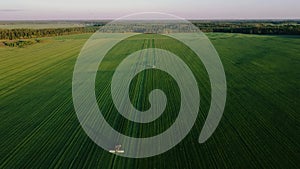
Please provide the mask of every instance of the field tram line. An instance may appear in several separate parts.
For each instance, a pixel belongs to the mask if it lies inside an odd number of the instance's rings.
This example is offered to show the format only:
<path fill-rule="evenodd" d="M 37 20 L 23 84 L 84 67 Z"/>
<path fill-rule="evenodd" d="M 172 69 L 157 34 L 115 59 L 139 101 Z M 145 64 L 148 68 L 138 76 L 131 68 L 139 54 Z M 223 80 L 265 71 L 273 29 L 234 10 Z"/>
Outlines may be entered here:
<path fill-rule="evenodd" d="M 1 79 L 6 77 L 10 77 L 12 75 L 22 73 L 20 72 L 24 73 L 24 69 L 26 71 L 27 69 L 28 73 L 29 73 L 33 71 L 38 71 L 40 69 L 41 65 L 42 62 L 45 66 L 49 66 L 47 65 L 50 64 L 45 61 L 49 61 L 49 57 L 45 57 L 45 58 L 41 60 L 39 59 L 35 60 L 40 62 L 26 67 L 25 68 L 23 64 L 22 67 L 23 69 L 16 72 L 13 72 L 13 74 L 8 74 L 7 76 L 1 77 Z M 75 47 L 69 50 L 64 50 L 64 52 L 62 53 L 57 54 L 53 55 L 51 55 L 51 58 L 55 59 L 56 58 L 60 58 L 57 56 L 64 56 L 66 54 L 71 53 L 71 51 L 73 51 L 79 47 Z M 12 71 L 10 70 L 12 69 L 8 70 L 5 72 L 1 72 L 4 74 Z M 53 63 L 57 63 L 58 61 L 52 61 L 54 62 L 50 62 Z M 32 69 L 30 68 L 35 68 L 33 67 L 37 67 L 36 69 Z M 71 59 L 68 57 L 64 58 L 67 59 Z M 19 67 L 17 67 L 14 69 L 19 69 Z M 65 60 L 63 59 L 61 60 L 60 61 L 61 61 Z M 12 67 L 11 65 L 10 67 Z M 32 60 L 31 61 L 32 63 Z"/>
<path fill-rule="evenodd" d="M 59 109 L 61 109 L 62 106 L 58 107 L 57 106 L 56 110 L 52 111 L 46 119 L 42 122 L 29 134 L 28 135 L 24 140 L 19 143 L 14 150 L 5 157 L 6 158 L 0 166 L 0 168 L 4 167 L 7 163 L 13 159 L 18 152 L 22 149 L 23 145 L 27 144 L 41 129 L 42 128 L 46 126 L 50 120 L 51 120 L 56 116 Z M 69 103 L 69 100 L 65 100 L 64 104 Z M 56 99 L 57 98 L 53 99 L 56 100 Z"/>
<path fill-rule="evenodd" d="M 7 90 L 2 93 L 0 93 L 3 97 L 4 97 L 12 93 L 17 89 L 20 87 L 28 84 L 35 80 L 36 80 L 48 72 L 49 72 L 54 69 L 54 67 L 60 66 L 66 64 L 64 63 L 69 63 L 67 62 L 71 60 L 74 58 L 68 58 L 64 59 L 65 61 L 66 62 L 58 61 L 54 62 L 53 65 L 54 66 L 48 67 L 46 68 L 41 71 L 40 70 L 38 74 L 37 72 L 34 76 L 31 76 L 31 78 L 25 77 L 22 79 L 20 80 L 24 80 L 20 82 L 15 84 L 16 85 L 11 85 L 9 90 Z"/>

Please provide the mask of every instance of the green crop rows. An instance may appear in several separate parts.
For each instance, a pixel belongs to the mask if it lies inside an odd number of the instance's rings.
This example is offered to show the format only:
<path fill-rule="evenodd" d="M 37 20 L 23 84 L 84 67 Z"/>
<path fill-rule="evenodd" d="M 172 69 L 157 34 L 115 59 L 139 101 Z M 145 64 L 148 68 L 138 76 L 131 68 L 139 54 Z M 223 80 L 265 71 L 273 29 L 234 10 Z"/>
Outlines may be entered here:
<path fill-rule="evenodd" d="M 119 115 L 113 104 L 110 94 L 110 82 L 115 69 L 126 56 L 137 50 L 154 47 L 168 50 L 176 54 L 189 65 L 198 82 L 201 96 L 201 105 L 199 115 L 195 125 L 187 137 L 175 147 L 163 154 L 154 157 L 142 159 L 133 159 L 118 157 L 103 150 L 90 140 L 81 127 L 77 119 L 72 102 L 72 81 L 73 69 L 78 55 L 83 45 L 90 35 L 86 34 L 43 39 L 42 42 L 21 48 L 12 48 L 4 46 L 0 46 L 0 142 L 0 168 L 102 168 L 106 169 L 113 168 L 162 168 L 166 169 L 203 168 L 299 168 L 300 137 L 299 132 L 300 111 L 299 102 L 300 38 L 295 36 L 264 36 L 250 35 L 213 33 L 208 35 L 218 52 L 223 63 L 227 79 L 228 90 L 226 108 L 220 124 L 213 136 L 204 144 L 198 144 L 198 138 L 207 114 L 210 102 L 210 90 L 209 79 L 203 65 L 187 47 L 180 43 L 164 36 L 150 34 L 131 37 L 114 47 L 107 55 L 99 67 L 96 83 L 96 93 L 99 106 L 108 122 L 118 131 L 133 137 L 148 137 L 163 132 L 171 126 L 175 119 L 179 109 L 180 97 L 179 89 L 174 80 L 167 73 L 157 70 L 151 70 L 143 71 L 133 79 L 130 89 L 130 97 L 134 106 L 140 110 L 147 110 L 150 106 L 147 99 L 151 90 L 158 88 L 164 91 L 168 99 L 168 104 L 163 115 L 153 122 L 146 124 L 139 124 L 131 122 Z"/>

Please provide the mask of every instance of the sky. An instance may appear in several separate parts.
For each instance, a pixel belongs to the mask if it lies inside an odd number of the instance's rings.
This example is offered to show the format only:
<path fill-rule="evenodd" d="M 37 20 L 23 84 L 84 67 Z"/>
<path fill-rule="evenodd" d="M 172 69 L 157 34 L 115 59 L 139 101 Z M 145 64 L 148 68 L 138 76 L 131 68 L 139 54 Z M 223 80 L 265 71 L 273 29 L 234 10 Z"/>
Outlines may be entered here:
<path fill-rule="evenodd" d="M 141 12 L 162 12 L 171 14 L 188 19 L 300 19 L 300 0 L 1 0 L 0 5 L 0 20 L 45 20 L 86 19 L 115 19 L 129 14 Z"/>

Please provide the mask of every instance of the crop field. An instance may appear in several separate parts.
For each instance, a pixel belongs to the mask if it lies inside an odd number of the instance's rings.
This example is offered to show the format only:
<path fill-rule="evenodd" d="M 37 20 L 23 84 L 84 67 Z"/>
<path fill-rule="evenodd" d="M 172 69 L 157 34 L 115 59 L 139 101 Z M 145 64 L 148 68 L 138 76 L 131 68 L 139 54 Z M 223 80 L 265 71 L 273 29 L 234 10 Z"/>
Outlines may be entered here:
<path fill-rule="evenodd" d="M 112 168 L 173 169 L 224 168 L 300 168 L 300 162 L 300 122 L 299 90 L 300 82 L 300 36 L 270 36 L 215 33 L 207 34 L 219 54 L 225 70 L 227 81 L 227 101 L 223 117 L 217 129 L 210 139 L 202 145 L 197 142 L 210 106 L 210 82 L 205 68 L 201 62 L 189 48 L 175 40 L 162 35 L 150 34 L 139 35 L 128 38 L 110 50 L 99 67 L 95 84 L 97 100 L 105 118 L 114 129 L 126 135 L 134 137 L 149 137 L 161 133 L 170 127 L 175 120 L 178 113 L 180 102 L 180 95 L 178 86 L 172 77 L 163 71 L 155 70 L 147 70 L 138 74 L 131 83 L 129 92 L 132 104 L 140 111 L 149 109 L 148 95 L 152 90 L 158 88 L 164 91 L 168 99 L 168 103 L 162 116 L 150 123 L 142 124 L 129 121 L 120 115 L 113 104 L 110 91 L 111 79 L 118 64 L 127 56 L 135 51 L 154 47 L 168 50 L 179 56 L 191 69 L 198 83 L 201 98 L 199 115 L 194 126 L 188 135 L 174 148 L 160 155 L 142 159 L 133 159 L 116 156 L 103 150 L 94 143 L 85 133 L 80 125 L 75 112 L 72 99 L 72 79 L 75 62 L 82 47 L 91 34 L 82 34 L 48 38 L 41 38 L 41 42 L 20 48 L 0 45 L 0 168 L 99 168 L 108 169 Z"/>

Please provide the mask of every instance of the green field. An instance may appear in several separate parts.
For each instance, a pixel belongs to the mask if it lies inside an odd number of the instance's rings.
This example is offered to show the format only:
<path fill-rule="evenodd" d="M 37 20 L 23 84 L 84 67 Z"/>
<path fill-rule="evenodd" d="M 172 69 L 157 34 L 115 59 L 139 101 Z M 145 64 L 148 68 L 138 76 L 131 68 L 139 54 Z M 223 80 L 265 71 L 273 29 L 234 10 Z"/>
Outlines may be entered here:
<path fill-rule="evenodd" d="M 201 106 L 199 115 L 195 125 L 187 137 L 174 148 L 158 156 L 142 159 L 132 159 L 116 156 L 105 151 L 96 145 L 84 132 L 77 119 L 72 100 L 72 79 L 74 66 L 79 53 L 90 34 L 74 35 L 51 38 L 43 38 L 41 42 L 21 48 L 14 48 L 0 45 L 0 118 L 0 168 L 129 168 L 156 169 L 238 168 L 300 168 L 300 137 L 299 133 L 300 111 L 299 101 L 300 71 L 300 36 L 268 36 L 214 33 L 209 33 L 208 36 L 218 52 L 224 66 L 228 85 L 227 101 L 223 117 L 216 131 L 210 139 L 203 144 L 198 144 L 198 138 L 207 114 L 210 102 L 210 86 L 206 71 L 202 64 L 186 47 L 172 39 L 159 35 L 141 35 L 129 38 L 111 50 L 99 68 L 96 84 L 96 93 L 100 109 L 104 111 L 104 115 L 108 122 L 117 130 L 127 135 L 137 137 L 147 137 L 155 135 L 164 131 L 174 122 L 178 108 L 178 87 L 169 75 L 163 72 L 147 70 L 135 77 L 131 85 L 130 95 L 133 104 L 140 110 L 146 110 L 149 106 L 146 95 L 154 88 L 159 88 L 165 91 L 168 98 L 168 104 L 165 112 L 158 120 L 148 124 L 137 124 L 129 121 L 119 115 L 112 104 L 110 93 L 110 81 L 115 69 L 122 59 L 134 51 L 146 48 L 155 47 L 170 50 L 182 58 L 191 68 L 197 79 L 201 96 Z"/>

